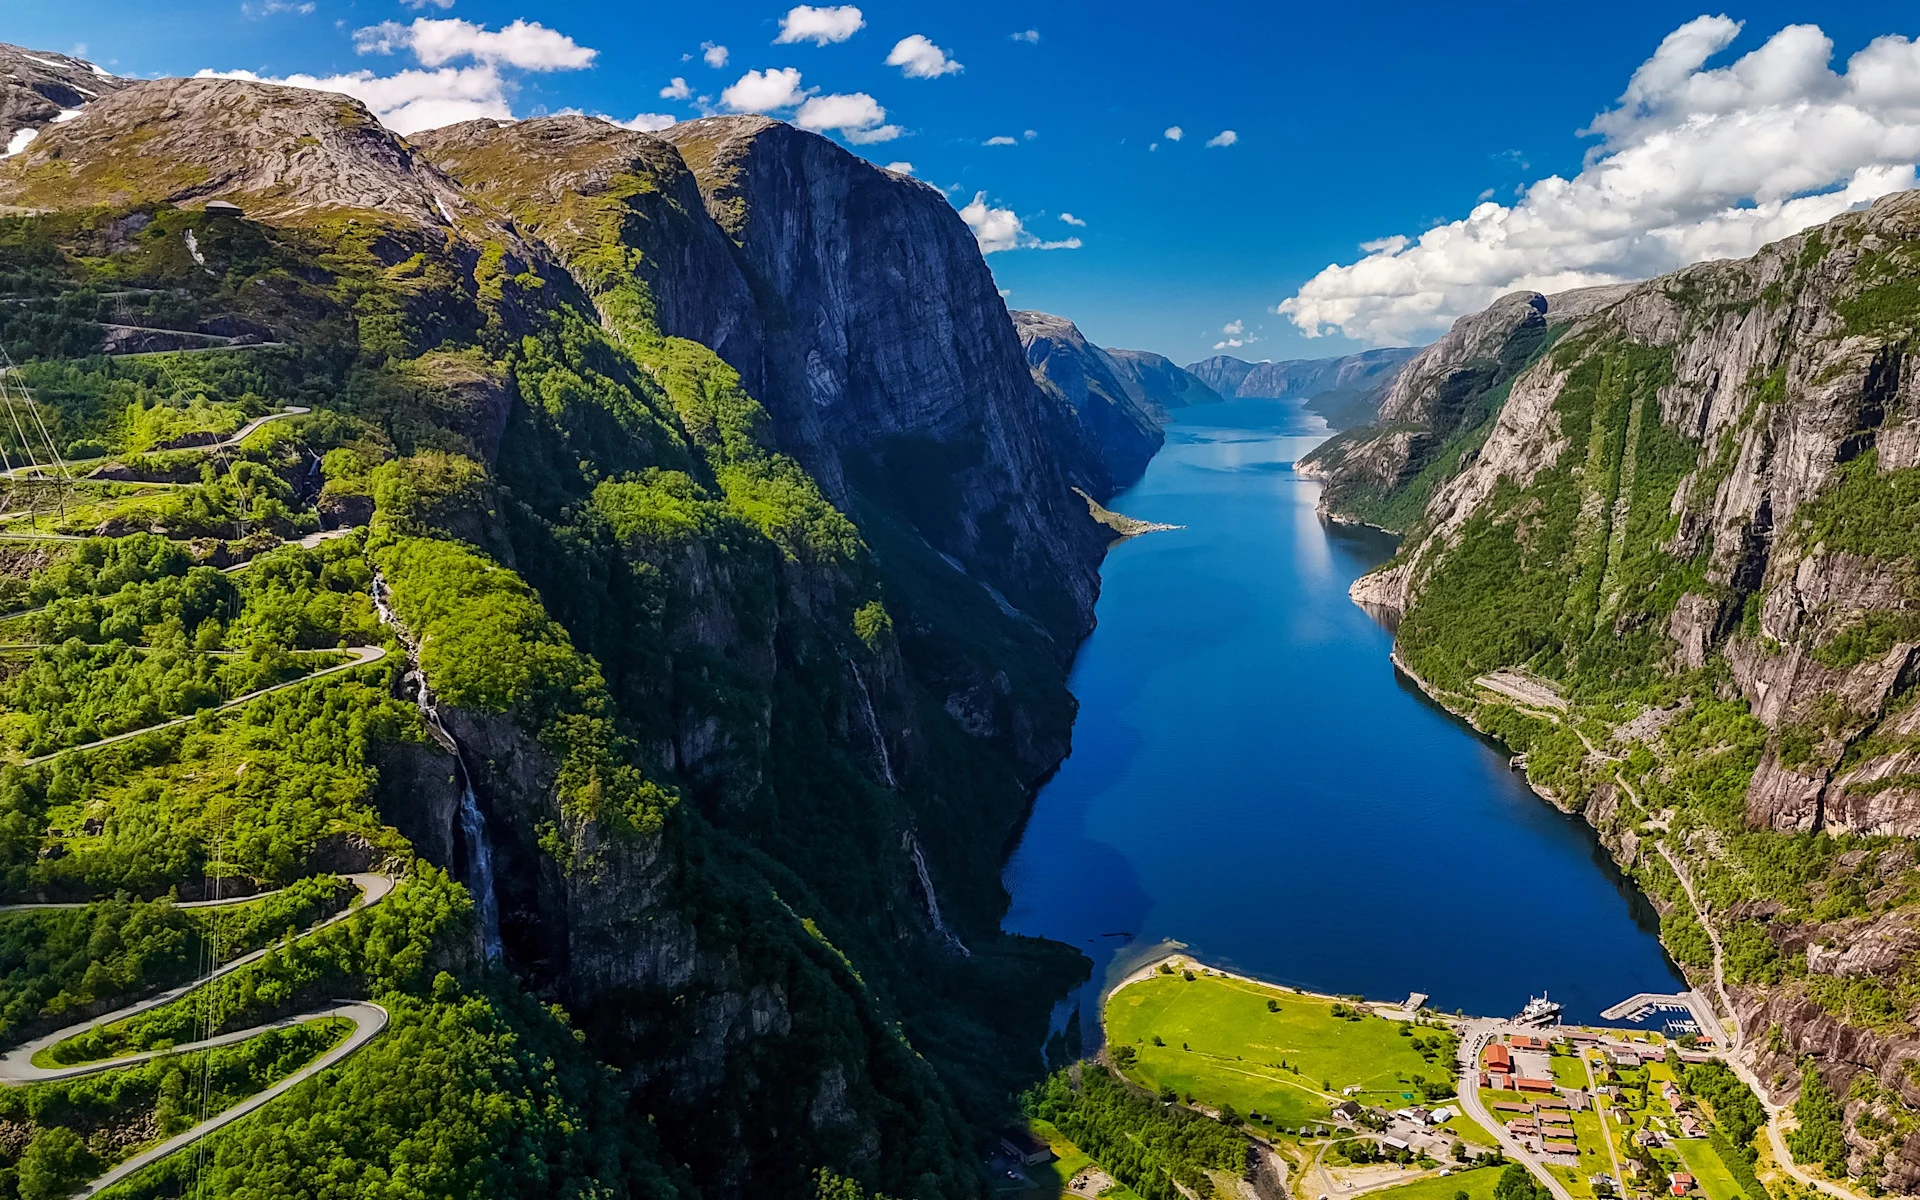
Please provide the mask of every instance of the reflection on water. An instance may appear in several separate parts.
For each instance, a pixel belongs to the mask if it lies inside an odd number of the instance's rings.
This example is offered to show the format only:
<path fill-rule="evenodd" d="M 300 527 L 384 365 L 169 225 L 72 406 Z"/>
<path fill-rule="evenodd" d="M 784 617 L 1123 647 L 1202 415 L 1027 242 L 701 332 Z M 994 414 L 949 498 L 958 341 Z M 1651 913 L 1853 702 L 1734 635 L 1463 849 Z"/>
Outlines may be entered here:
<path fill-rule="evenodd" d="M 1616 871 L 1584 825 L 1539 801 L 1507 766 L 1505 753 L 1435 707 L 1388 664 L 1391 634 L 1346 598 L 1348 583 L 1392 554 L 1393 539 L 1372 529 L 1325 526 L 1314 513 L 1318 485 L 1295 477 L 1290 465 L 1326 435 L 1281 401 L 1243 400 L 1185 410 L 1142 482 L 1111 505 L 1133 517 L 1186 526 L 1123 543 L 1107 559 L 1097 630 L 1080 652 L 1072 682 L 1081 705 L 1072 756 L 1042 792 L 1005 878 L 1014 900 L 1006 928 L 1066 940 L 1096 959 L 1096 985 L 1179 942 L 1204 959 L 1287 984 L 1394 1000 L 1422 990 L 1443 1008 L 1507 1015 L 1544 987 L 1578 1019 L 1639 991 L 1682 986 L 1656 941 L 1657 917 Z M 1087 1030 L 1096 1029 L 1092 987 L 1083 998 Z"/>

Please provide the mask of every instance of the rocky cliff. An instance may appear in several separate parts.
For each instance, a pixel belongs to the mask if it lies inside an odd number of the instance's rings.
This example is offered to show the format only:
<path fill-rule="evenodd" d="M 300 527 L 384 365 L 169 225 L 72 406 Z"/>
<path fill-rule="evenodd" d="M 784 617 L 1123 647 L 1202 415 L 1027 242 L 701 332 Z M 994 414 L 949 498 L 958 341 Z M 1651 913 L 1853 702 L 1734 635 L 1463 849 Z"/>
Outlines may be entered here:
<path fill-rule="evenodd" d="M 1405 364 L 1418 352 L 1414 348 L 1386 348 L 1324 359 L 1248 362 L 1225 354 L 1188 365 L 1187 370 L 1222 396 L 1292 399 L 1302 402 L 1309 410 L 1318 413 L 1337 431 L 1372 422 L 1386 393 Z"/>
<path fill-rule="evenodd" d="M 1099 500 L 1136 481 L 1163 442 L 1156 413 L 1135 397 L 1142 392 L 1133 371 L 1121 366 L 1111 355 L 1088 342 L 1071 321 L 1042 312 L 1014 311 L 1011 316 L 1035 382 L 1048 394 L 1058 409 L 1084 431 L 1083 437 L 1101 448 L 1098 475 L 1073 481 Z"/>
<path fill-rule="evenodd" d="M 1332 512 L 1409 531 L 1396 560 L 1354 585 L 1356 599 L 1400 612 L 1399 654 L 1458 708 L 1524 750 L 1537 785 L 1586 817 L 1664 906 L 1669 947 L 1692 970 L 1710 975 L 1713 956 L 1656 845 L 1676 855 L 1710 909 L 1750 1055 L 1779 1099 L 1803 1087 L 1792 1063 L 1808 1059 L 1846 1108 L 1846 1171 L 1895 1192 L 1920 1191 L 1913 1076 L 1920 1058 L 1920 965 L 1911 952 L 1920 897 L 1908 842 L 1920 829 L 1913 716 L 1920 640 L 1920 402 L 1907 352 L 1920 327 L 1920 193 L 1903 193 L 1771 246 L 1747 261 L 1705 263 L 1644 284 L 1551 297 L 1517 294 L 1468 319 L 1408 365 L 1382 408 L 1380 426 L 1334 441 L 1314 459 Z M 1508 702 L 1479 682 L 1495 667 L 1531 671 L 1564 694 L 1571 717 Z"/>
<path fill-rule="evenodd" d="M 820 138 L 759 118 L 696 122 L 663 139 L 580 118 L 470 124 L 398 140 L 347 97 L 235 81 L 162 79 L 103 94 L 0 165 L 0 202 L 16 211 L 5 264 L 25 293 L 0 326 L 68 452 L 136 454 L 138 433 L 231 410 L 235 421 L 294 402 L 317 410 L 236 475 L 274 495 L 252 518 L 288 539 L 327 520 L 370 524 L 332 571 L 333 612 L 372 613 L 367 573 L 378 567 L 459 755 L 343 735 L 368 799 L 354 818 L 496 901 L 503 971 L 474 975 L 474 941 L 441 952 L 460 978 L 408 1000 L 433 1013 L 464 985 L 565 1006 L 591 1058 L 618 1070 L 628 1123 L 708 1196 L 801 1194 L 821 1167 L 897 1194 L 968 1197 L 979 1190 L 973 1143 L 1036 1069 L 1050 999 L 1085 967 L 1067 948 L 1004 937 L 1000 861 L 1037 779 L 1065 754 L 1072 713 L 1064 669 L 1090 617 L 1104 535 L 1068 482 L 1113 477 L 1100 444 L 1031 374 L 971 234 L 937 191 L 866 165 Z M 213 338 L 203 355 L 159 361 L 88 357 L 131 327 Z M 100 528 L 181 529 L 235 501 L 232 481 L 212 478 L 170 520 Z"/>

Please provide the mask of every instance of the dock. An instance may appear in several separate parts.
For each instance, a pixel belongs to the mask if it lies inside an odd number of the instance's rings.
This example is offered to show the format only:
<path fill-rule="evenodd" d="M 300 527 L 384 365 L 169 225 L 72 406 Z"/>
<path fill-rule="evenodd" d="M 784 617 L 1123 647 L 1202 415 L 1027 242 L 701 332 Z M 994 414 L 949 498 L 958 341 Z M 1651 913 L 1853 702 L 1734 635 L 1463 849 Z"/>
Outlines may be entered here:
<path fill-rule="evenodd" d="M 1696 989 L 1681 993 L 1639 993 L 1602 1011 L 1601 1018 L 1608 1021 L 1626 1020 L 1637 1022 L 1656 1009 L 1684 1009 L 1690 1013 L 1702 1036 L 1711 1039 L 1716 1046 L 1728 1045 L 1727 1038 L 1714 1011 L 1704 995 Z"/>

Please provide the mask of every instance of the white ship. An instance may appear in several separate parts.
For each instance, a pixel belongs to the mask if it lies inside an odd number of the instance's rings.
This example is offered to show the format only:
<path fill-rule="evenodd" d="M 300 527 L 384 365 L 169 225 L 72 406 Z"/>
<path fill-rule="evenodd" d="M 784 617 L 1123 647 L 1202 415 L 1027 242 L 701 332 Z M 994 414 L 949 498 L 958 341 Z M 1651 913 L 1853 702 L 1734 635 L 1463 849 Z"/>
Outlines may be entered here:
<path fill-rule="evenodd" d="M 1513 1019 L 1513 1023 L 1528 1026 L 1543 1027 L 1558 1024 L 1562 1011 L 1562 1006 L 1551 1001 L 1544 992 L 1539 998 L 1531 997 L 1525 1007 Z"/>

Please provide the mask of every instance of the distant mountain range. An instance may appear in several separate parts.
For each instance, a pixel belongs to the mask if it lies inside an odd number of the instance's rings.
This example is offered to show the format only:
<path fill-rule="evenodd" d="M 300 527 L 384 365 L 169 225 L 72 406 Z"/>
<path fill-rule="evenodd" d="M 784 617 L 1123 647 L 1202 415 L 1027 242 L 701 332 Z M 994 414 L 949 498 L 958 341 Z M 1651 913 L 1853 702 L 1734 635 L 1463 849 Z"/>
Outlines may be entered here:
<path fill-rule="evenodd" d="M 1371 423 L 1387 391 L 1405 363 L 1418 352 L 1418 348 L 1396 347 L 1331 358 L 1250 363 L 1225 354 L 1187 365 L 1185 370 L 1223 398 L 1250 397 L 1300 399 L 1308 409 L 1319 414 L 1337 431 Z"/>

